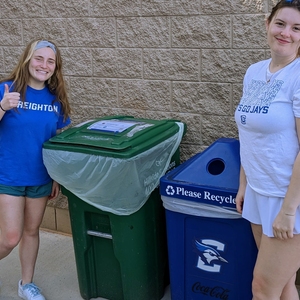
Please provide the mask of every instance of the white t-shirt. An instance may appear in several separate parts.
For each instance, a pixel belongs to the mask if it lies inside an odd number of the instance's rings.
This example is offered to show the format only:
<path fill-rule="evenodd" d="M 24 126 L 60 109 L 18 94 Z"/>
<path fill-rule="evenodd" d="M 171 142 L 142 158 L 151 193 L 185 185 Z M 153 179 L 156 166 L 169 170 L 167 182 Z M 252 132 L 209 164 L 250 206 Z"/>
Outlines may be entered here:
<path fill-rule="evenodd" d="M 285 196 L 290 180 L 295 159 L 299 151 L 299 144 L 296 129 L 295 117 L 300 118 L 300 57 L 282 69 L 271 75 L 267 76 L 267 72 L 271 60 L 269 59 L 254 64 L 249 67 L 244 78 L 243 96 L 235 112 L 235 118 L 239 131 L 241 162 L 246 174 L 248 184 L 258 193 L 266 196 L 281 197 Z"/>

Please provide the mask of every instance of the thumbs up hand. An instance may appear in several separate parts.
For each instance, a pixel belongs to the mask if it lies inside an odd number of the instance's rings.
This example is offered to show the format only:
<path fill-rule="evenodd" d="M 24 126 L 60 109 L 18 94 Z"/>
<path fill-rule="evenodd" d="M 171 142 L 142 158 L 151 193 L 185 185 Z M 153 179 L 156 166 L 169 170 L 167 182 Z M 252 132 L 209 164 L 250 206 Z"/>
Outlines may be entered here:
<path fill-rule="evenodd" d="M 5 85 L 5 88 L 4 95 L 0 103 L 3 110 L 9 110 L 13 108 L 17 107 L 18 103 L 20 99 L 20 93 L 16 92 L 11 92 L 9 91 L 9 87 L 6 83 Z"/>

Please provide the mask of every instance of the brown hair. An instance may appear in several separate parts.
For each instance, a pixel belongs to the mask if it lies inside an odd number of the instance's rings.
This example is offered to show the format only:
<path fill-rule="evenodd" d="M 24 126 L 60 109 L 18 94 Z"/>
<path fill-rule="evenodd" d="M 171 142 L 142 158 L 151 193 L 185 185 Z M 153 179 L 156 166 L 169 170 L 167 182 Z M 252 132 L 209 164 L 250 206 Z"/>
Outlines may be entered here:
<path fill-rule="evenodd" d="M 270 24 L 277 12 L 281 9 L 285 7 L 288 7 L 293 8 L 299 11 L 300 11 L 300 0 L 281 0 L 273 7 L 270 14 L 267 18 L 267 22 Z M 297 55 L 300 56 L 300 47 L 299 47 Z"/>
<path fill-rule="evenodd" d="M 29 43 L 21 55 L 19 60 L 16 66 L 12 72 L 5 78 L 0 81 L 0 82 L 11 81 L 13 82 L 11 89 L 12 88 L 15 92 L 19 92 L 21 95 L 21 99 L 24 103 L 27 86 L 30 77 L 29 68 L 29 62 L 33 55 L 36 45 L 42 40 L 34 40 Z M 62 109 L 63 114 L 65 119 L 69 117 L 71 110 L 68 98 L 66 85 L 63 77 L 62 70 L 62 59 L 60 51 L 57 47 L 54 42 L 48 41 L 55 46 L 56 52 L 55 54 L 56 58 L 56 66 L 53 74 L 45 84 L 49 89 L 52 94 L 56 96 L 53 102 L 60 102 Z"/>
<path fill-rule="evenodd" d="M 270 23 L 274 17 L 276 13 L 279 9 L 281 9 L 285 7 L 289 7 L 297 9 L 299 12 L 300 10 L 300 1 L 298 0 L 290 0 L 292 1 L 286 0 L 281 0 L 273 7 L 269 16 L 268 15 L 267 21 Z"/>

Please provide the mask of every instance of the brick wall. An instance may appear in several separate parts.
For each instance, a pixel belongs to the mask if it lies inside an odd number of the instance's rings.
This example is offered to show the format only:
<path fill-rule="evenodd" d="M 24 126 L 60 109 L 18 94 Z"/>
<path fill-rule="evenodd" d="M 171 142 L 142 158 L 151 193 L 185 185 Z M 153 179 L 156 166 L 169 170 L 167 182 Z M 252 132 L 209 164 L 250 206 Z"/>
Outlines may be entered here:
<path fill-rule="evenodd" d="M 64 70 L 70 89 L 70 95 L 73 111 L 73 124 L 92 118 L 110 114 L 132 115 L 138 118 L 174 118 L 187 122 L 188 132 L 184 138 L 181 148 L 183 161 L 201 150 L 220 137 L 237 137 L 236 127 L 233 119 L 234 110 L 240 98 L 243 74 L 249 65 L 268 56 L 268 52 L 265 40 L 264 18 L 266 13 L 272 5 L 272 0 L 262 1 L 264 7 L 260 10 L 249 0 L 139 0 L 20 0 L 16 1 L 2 0 L 0 14 L 0 77 L 13 68 L 20 53 L 31 39 L 39 37 L 56 41 L 62 51 L 64 63 Z"/>

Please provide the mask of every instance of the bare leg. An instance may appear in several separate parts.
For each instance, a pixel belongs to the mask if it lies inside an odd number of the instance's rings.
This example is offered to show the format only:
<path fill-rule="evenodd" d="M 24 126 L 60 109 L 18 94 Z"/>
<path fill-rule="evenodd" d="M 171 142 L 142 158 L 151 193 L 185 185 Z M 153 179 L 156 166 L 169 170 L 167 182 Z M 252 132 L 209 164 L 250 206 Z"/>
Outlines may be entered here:
<path fill-rule="evenodd" d="M 24 217 L 24 229 L 22 238 L 20 243 L 19 252 L 22 270 L 22 284 L 30 283 L 33 279 L 34 271 L 38 253 L 39 245 L 39 228 L 42 221 L 48 198 L 48 196 L 46 197 L 33 199 L 31 198 L 26 198 Z"/>
<path fill-rule="evenodd" d="M 294 274 L 294 276 L 290 279 L 286 285 L 283 290 L 280 298 L 281 300 L 296 299 L 298 300 L 299 299 L 299 295 L 295 284 L 296 276 L 296 274 Z"/>
<path fill-rule="evenodd" d="M 262 226 L 260 225 L 255 224 L 251 223 L 251 226 L 254 238 L 258 249 L 259 249 L 262 235 Z"/>
<path fill-rule="evenodd" d="M 280 240 L 261 235 L 261 226 L 257 225 L 252 225 L 253 232 L 255 240 L 259 248 L 259 251 L 254 271 L 253 288 L 253 300 L 300 300 L 295 285 L 295 276 L 300 264 L 300 235 L 295 235 L 292 239 L 286 240 Z"/>
<path fill-rule="evenodd" d="M 21 238 L 23 229 L 23 224 L 24 216 L 23 218 L 25 200 L 24 197 L 17 197 L 4 194 L 0 194 L 0 259 L 6 257 L 18 244 Z"/>

